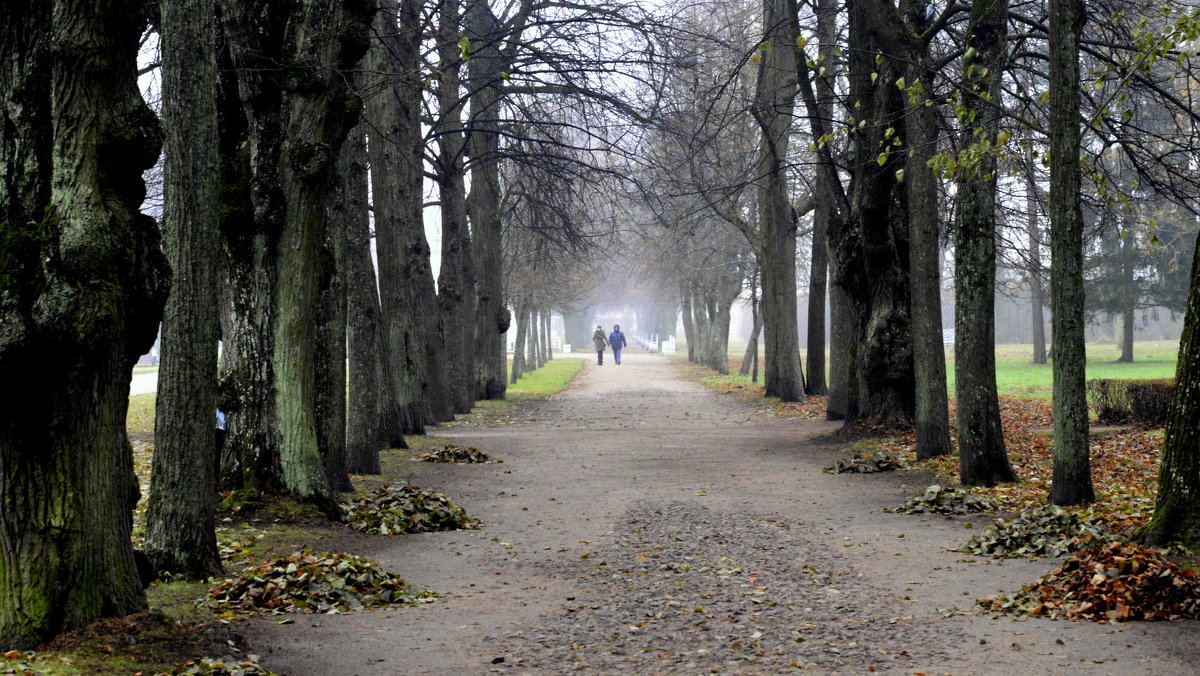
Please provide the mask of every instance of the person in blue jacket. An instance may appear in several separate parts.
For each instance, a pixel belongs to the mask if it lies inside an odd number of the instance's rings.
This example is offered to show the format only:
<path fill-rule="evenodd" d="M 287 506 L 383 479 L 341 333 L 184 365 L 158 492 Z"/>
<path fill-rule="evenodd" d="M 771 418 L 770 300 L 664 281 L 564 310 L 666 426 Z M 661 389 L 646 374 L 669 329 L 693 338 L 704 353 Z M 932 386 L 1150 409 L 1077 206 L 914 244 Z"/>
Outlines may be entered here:
<path fill-rule="evenodd" d="M 614 325 L 614 329 L 608 338 L 608 342 L 613 352 L 614 361 L 616 365 L 621 365 L 621 350 L 627 343 L 625 336 L 620 330 L 620 325 Z"/>

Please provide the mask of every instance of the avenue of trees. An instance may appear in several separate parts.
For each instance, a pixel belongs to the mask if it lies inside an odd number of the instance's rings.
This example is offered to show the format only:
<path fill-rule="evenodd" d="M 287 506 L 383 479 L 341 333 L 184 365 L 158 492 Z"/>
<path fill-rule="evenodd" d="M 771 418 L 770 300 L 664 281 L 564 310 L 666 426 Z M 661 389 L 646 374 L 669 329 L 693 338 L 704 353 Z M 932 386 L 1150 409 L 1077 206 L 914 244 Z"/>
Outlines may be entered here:
<path fill-rule="evenodd" d="M 0 373 L 6 386 L 0 426 L 0 645 L 28 647 L 100 617 L 134 612 L 146 606 L 130 536 L 139 488 L 124 427 L 131 367 L 161 332 L 162 352 L 144 554 L 158 572 L 203 578 L 221 571 L 213 528 L 218 488 L 291 495 L 336 514 L 335 495 L 350 488 L 348 474 L 379 472 L 379 453 L 490 398 L 551 358 L 551 316 L 562 315 L 568 342 L 586 342 L 595 308 L 616 297 L 629 299 L 647 333 L 686 336 L 689 359 L 728 374 L 731 309 L 740 297 L 751 305 L 754 331 L 740 371 L 762 376 L 767 394 L 788 402 L 827 393 L 829 419 L 916 426 L 919 457 L 951 454 L 942 326 L 942 279 L 954 278 L 958 449 L 963 484 L 986 485 L 1015 480 L 1000 431 L 995 375 L 995 303 L 999 270 L 1013 270 L 1031 292 L 1037 330 L 1048 303 L 1053 331 L 1033 341 L 1054 368 L 1054 504 L 1091 502 L 1083 336 L 1089 312 L 1121 317 L 1131 360 L 1134 310 L 1153 306 L 1185 314 L 1178 373 L 1166 432 L 1158 507 L 1145 541 L 1200 540 L 1200 248 L 1196 248 L 1197 47 L 1200 19 L 1186 7 L 1121 0 L 1102 7 L 1071 0 L 942 4 L 919 0 L 673 0 L 667 3 L 455 0 L 54 0 L 0 6 L 4 127 L 0 133 Z M 138 50 L 149 34 L 158 36 L 162 109 L 152 110 L 138 90 Z M 162 155 L 162 222 L 142 212 L 148 171 Z M 800 284 L 808 286 L 808 359 L 802 363 L 796 301 Z M 432 251 L 424 220 L 434 213 L 440 230 Z M 219 452 L 213 421 L 220 410 L 227 430 Z"/>

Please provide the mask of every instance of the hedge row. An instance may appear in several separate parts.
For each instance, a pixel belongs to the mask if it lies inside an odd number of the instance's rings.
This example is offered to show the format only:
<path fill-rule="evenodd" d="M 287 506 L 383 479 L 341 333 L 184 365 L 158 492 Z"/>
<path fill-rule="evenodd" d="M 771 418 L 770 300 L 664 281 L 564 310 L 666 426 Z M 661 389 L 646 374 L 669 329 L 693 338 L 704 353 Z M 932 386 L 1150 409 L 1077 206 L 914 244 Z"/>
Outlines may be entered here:
<path fill-rule="evenodd" d="M 1112 379 L 1094 379 L 1087 382 L 1089 405 L 1096 414 L 1098 424 L 1138 424 L 1161 426 L 1165 424 L 1171 398 L 1173 379 L 1144 379 L 1134 380 Z"/>

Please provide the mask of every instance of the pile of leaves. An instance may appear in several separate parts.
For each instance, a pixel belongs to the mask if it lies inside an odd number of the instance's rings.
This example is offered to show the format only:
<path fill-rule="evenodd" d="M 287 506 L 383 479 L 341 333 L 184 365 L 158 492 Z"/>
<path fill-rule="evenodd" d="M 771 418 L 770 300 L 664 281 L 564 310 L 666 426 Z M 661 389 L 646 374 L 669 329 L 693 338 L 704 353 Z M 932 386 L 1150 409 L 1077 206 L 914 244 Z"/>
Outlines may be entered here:
<path fill-rule="evenodd" d="M 946 487 L 935 484 L 927 487 L 923 493 L 910 499 L 898 507 L 887 510 L 894 513 L 915 514 L 962 514 L 978 512 L 992 511 L 996 508 L 991 501 L 968 492 L 951 487 Z"/>
<path fill-rule="evenodd" d="M 329 613 L 363 609 L 375 606 L 413 602 L 432 595 L 408 585 L 402 577 L 383 571 L 372 560 L 343 553 L 315 553 L 305 550 L 286 558 L 274 560 L 244 572 L 236 579 L 225 582 L 210 591 L 207 605 L 221 610 L 250 612 L 285 613 Z"/>
<path fill-rule="evenodd" d="M 190 660 L 179 667 L 173 674 L 180 676 L 193 675 L 216 676 L 279 676 L 260 665 L 259 655 L 243 655 L 239 657 L 228 656 L 218 659 L 203 658 L 196 660 Z"/>
<path fill-rule="evenodd" d="M 882 452 L 868 453 L 859 452 L 847 460 L 840 460 L 832 466 L 824 469 L 825 472 L 833 474 L 854 473 L 867 474 L 894 471 L 901 467 L 899 460 L 893 456 Z"/>
<path fill-rule="evenodd" d="M 959 547 L 957 551 L 992 557 L 1023 557 L 1028 558 L 1065 556 L 1069 552 L 1095 546 L 1099 542 L 1107 541 L 1112 538 L 1105 525 L 1090 516 L 1084 517 L 1052 504 L 1027 510 L 1010 520 L 1000 520 Z"/>
<path fill-rule="evenodd" d="M 1003 595 L 980 600 L 978 604 L 993 610 L 1023 613 L 1036 616 L 1063 617 L 1074 620 L 1084 619 L 1101 622 L 1116 621 L 1200 619 L 1200 575 L 1195 571 L 1181 569 L 1152 550 L 1132 544 L 1112 543 L 1099 548 L 1078 551 L 1058 570 L 1046 575 L 1011 598 Z"/>
<path fill-rule="evenodd" d="M 361 532 L 386 535 L 479 528 L 479 522 L 469 516 L 463 508 L 453 503 L 442 493 L 407 485 L 393 485 L 378 489 L 375 493 L 359 497 L 349 502 L 340 504 L 344 518 L 350 527 Z"/>
<path fill-rule="evenodd" d="M 492 461 L 488 454 L 474 447 L 469 447 L 465 449 L 447 444 L 444 448 L 432 450 L 417 457 L 418 460 L 429 462 L 454 463 L 487 463 Z"/>

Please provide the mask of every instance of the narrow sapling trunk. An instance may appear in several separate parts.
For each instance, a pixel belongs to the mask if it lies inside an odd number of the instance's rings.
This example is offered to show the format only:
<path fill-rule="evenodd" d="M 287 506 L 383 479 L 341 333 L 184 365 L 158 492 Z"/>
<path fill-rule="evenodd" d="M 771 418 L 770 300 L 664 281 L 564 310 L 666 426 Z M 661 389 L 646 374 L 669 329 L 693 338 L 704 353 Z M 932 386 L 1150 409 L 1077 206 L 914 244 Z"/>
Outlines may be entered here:
<path fill-rule="evenodd" d="M 1079 112 L 1080 95 L 1079 40 L 1086 16 L 1082 0 L 1049 0 L 1049 67 L 1050 117 L 1049 121 L 1051 246 L 1052 250 L 1051 285 L 1052 322 L 1054 467 L 1050 501 L 1057 505 L 1074 505 L 1093 502 L 1095 498 L 1090 472 L 1088 414 L 1085 385 L 1085 297 L 1083 271 L 1083 221 L 1080 200 L 1081 175 L 1079 158 L 1081 139 Z"/>
<path fill-rule="evenodd" d="M 0 470 L 0 645 L 7 649 L 34 648 L 63 631 L 79 628 L 101 617 L 126 615 L 146 609 L 131 542 L 132 511 L 139 495 L 130 444 L 125 431 L 132 365 L 153 344 L 166 297 L 169 271 L 155 220 L 138 212 L 146 190 L 141 176 L 158 158 L 161 141 L 156 115 L 143 102 L 136 84 L 136 47 L 145 22 L 144 3 L 127 0 L 60 0 L 53 3 L 0 2 L 0 94 L 6 121 L 0 128 L 0 316 Z"/>
<path fill-rule="evenodd" d="M 1033 364 L 1047 364 L 1047 356 L 1043 309 L 1045 304 L 1043 285 L 1043 273 L 1041 255 L 1041 241 L 1042 233 L 1039 224 L 1036 195 L 1037 183 L 1029 178 L 1026 188 L 1026 203 L 1028 223 L 1029 253 L 1030 260 L 1029 281 L 1031 292 L 1031 312 L 1033 353 L 1032 360 Z"/>
<path fill-rule="evenodd" d="M 172 290 L 164 313 L 156 404 L 155 445 L 146 521 L 146 551 L 157 571 L 203 579 L 222 573 L 215 532 L 215 519 L 218 461 L 215 430 L 217 405 L 218 277 L 220 246 L 218 223 L 218 135 L 215 0 L 200 0 L 188 3 L 164 2 L 161 7 L 162 109 L 166 136 L 163 173 L 165 246 L 173 273 Z"/>

